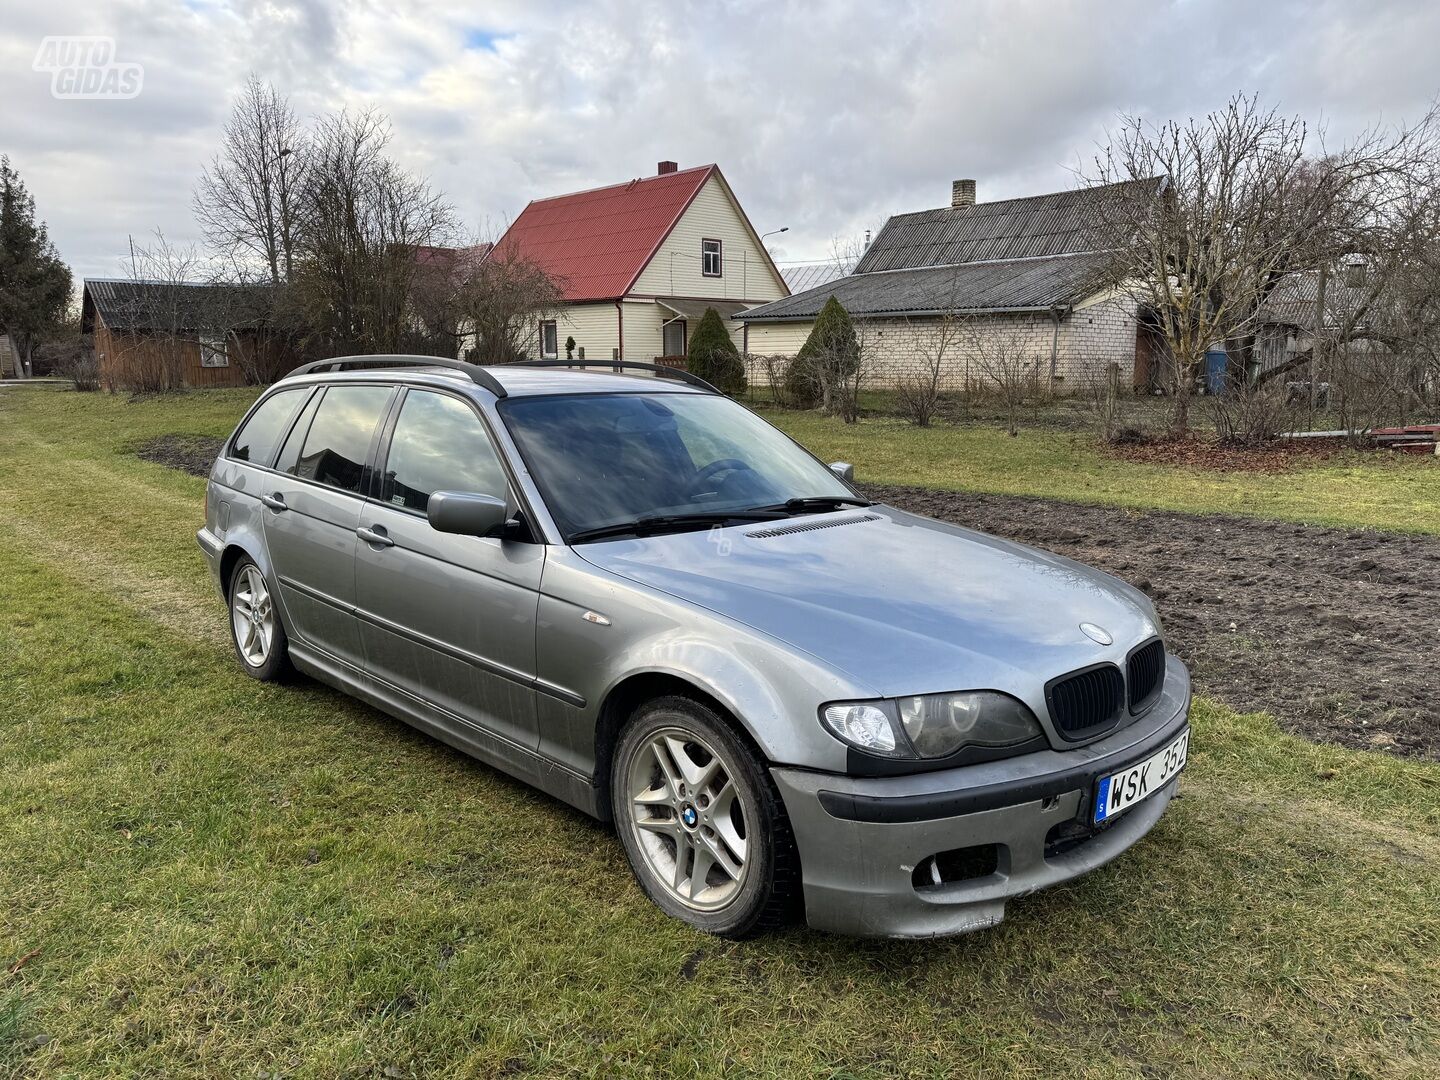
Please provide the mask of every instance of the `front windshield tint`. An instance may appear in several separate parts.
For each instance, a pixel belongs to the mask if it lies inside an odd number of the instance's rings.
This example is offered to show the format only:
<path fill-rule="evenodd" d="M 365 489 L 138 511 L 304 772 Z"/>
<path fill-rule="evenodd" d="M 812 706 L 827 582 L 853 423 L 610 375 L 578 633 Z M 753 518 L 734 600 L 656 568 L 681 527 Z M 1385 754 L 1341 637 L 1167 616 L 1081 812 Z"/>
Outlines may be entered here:
<path fill-rule="evenodd" d="M 509 398 L 500 404 L 501 413 L 565 536 L 595 528 L 626 523 L 649 516 L 736 512 L 783 504 L 789 499 L 811 497 L 853 498 L 853 492 L 829 470 L 777 430 L 732 400 L 711 394 L 663 393 L 587 394 Z"/>

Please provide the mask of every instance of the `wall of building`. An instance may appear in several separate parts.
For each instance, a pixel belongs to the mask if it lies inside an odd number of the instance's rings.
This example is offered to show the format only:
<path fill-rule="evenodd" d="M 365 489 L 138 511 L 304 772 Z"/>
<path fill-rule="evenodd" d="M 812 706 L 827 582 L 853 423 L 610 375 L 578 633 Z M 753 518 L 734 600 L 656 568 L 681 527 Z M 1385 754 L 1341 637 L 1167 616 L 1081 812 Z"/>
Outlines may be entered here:
<path fill-rule="evenodd" d="M 586 361 L 611 360 L 620 343 L 620 319 L 614 301 L 566 306 L 556 315 L 559 356 L 565 358 L 564 346 L 567 336 L 574 336 L 578 348 L 584 347 Z M 648 363 L 663 355 L 663 322 L 674 316 L 672 312 L 651 299 L 627 299 L 622 303 L 624 359 Z M 742 348 L 743 327 L 733 320 L 727 327 L 738 349 Z M 692 320 L 687 330 L 693 335 L 695 327 Z"/>
<path fill-rule="evenodd" d="M 664 296 L 769 301 L 789 295 L 782 280 L 748 228 L 721 180 L 712 174 L 642 273 L 630 292 L 642 296 Z M 702 275 L 701 242 L 705 238 L 722 240 L 722 276 L 716 278 Z"/>
<path fill-rule="evenodd" d="M 144 333 L 114 333 L 97 317 L 94 330 L 94 347 L 102 385 L 110 389 L 168 389 L 178 387 L 218 387 L 247 385 L 246 370 L 233 355 L 226 367 L 202 367 L 199 341 Z M 253 337 L 241 336 L 240 348 L 259 348 Z"/>
<path fill-rule="evenodd" d="M 1117 370 L 1123 385 L 1129 385 L 1136 365 L 1136 326 L 1134 301 L 1112 297 L 1075 310 L 1058 324 L 1046 313 L 998 314 L 948 324 L 937 318 L 857 320 L 857 332 L 873 371 L 866 381 L 877 388 L 929 372 L 938 359 L 943 388 L 954 390 L 1012 377 L 1022 371 L 1044 384 L 1053 378 L 1055 390 L 1080 390 Z M 748 352 L 753 355 L 794 355 L 807 339 L 813 323 L 751 324 Z"/>
<path fill-rule="evenodd" d="M 745 351 L 753 355 L 772 355 L 793 356 L 803 346 L 813 327 L 813 322 L 750 323 L 745 347 Z"/>
<path fill-rule="evenodd" d="M 560 358 L 565 358 L 565 344 L 567 337 L 574 337 L 578 349 L 583 346 L 587 360 L 611 360 L 620 343 L 619 316 L 614 302 L 599 303 L 566 305 L 556 316 L 558 353 Z"/>

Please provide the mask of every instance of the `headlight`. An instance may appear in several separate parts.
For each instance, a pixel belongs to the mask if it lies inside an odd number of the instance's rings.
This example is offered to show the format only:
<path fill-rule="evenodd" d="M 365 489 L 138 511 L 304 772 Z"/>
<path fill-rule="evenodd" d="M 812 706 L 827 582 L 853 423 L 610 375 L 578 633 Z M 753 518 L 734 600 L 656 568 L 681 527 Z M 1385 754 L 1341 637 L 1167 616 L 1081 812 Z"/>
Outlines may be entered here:
<path fill-rule="evenodd" d="M 969 745 L 995 749 L 1018 746 L 1044 736 L 1034 714 L 1020 701 L 995 691 L 971 691 L 878 701 L 829 704 L 820 710 L 823 724 L 840 740 L 866 753 L 905 760 L 944 758 Z"/>
<path fill-rule="evenodd" d="M 891 703 L 884 702 L 873 704 L 836 704 L 827 706 L 820 712 L 825 725 L 841 740 L 864 751 L 885 756 L 900 757 L 911 757 L 908 746 L 903 746 L 903 737 L 898 737 L 896 727 L 886 709 Z"/>
<path fill-rule="evenodd" d="M 967 745 L 1000 748 L 1022 744 L 1042 735 L 1038 722 L 1031 711 L 1017 699 L 992 691 L 975 691 L 903 698 L 898 700 L 899 712 L 905 732 L 920 758 L 946 757 Z"/>

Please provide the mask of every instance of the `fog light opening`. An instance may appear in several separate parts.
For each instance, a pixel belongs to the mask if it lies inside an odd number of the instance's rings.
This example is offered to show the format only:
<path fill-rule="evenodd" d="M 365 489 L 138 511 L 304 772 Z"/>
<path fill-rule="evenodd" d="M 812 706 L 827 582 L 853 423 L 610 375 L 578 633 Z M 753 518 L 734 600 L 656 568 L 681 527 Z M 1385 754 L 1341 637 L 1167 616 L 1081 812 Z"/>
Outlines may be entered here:
<path fill-rule="evenodd" d="M 912 884 L 917 889 L 933 888 L 988 877 L 996 873 L 999 867 L 999 844 L 984 844 L 941 852 L 927 858 L 917 865 L 912 875 Z"/>

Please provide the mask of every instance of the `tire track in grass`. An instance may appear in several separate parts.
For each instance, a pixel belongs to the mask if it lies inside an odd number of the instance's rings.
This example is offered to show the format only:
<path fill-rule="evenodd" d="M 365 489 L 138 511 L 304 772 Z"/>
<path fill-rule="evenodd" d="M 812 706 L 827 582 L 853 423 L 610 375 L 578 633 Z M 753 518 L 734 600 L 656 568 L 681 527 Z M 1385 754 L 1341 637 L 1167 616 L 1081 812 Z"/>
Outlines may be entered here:
<path fill-rule="evenodd" d="M 228 650 L 230 641 L 221 604 L 213 593 L 201 597 L 175 581 L 128 566 L 123 562 L 107 557 L 108 553 L 62 539 L 47 531 L 42 523 L 10 513 L 0 523 L 0 539 L 16 550 L 30 555 L 65 577 L 89 588 L 104 587 L 113 599 L 142 616 L 186 638 Z"/>
<path fill-rule="evenodd" d="M 75 473 L 83 473 L 100 481 L 111 490 L 119 489 L 131 492 L 147 500 L 163 502 L 190 515 L 198 514 L 203 503 L 203 493 L 194 496 L 176 492 L 161 485 L 156 481 L 171 474 L 173 470 L 149 478 L 135 475 L 132 470 L 135 462 L 122 459 L 109 463 L 85 457 L 77 457 L 70 448 L 51 442 L 36 439 L 31 445 L 43 461 L 63 465 L 67 478 L 73 482 Z"/>

